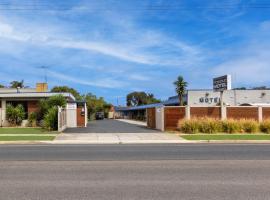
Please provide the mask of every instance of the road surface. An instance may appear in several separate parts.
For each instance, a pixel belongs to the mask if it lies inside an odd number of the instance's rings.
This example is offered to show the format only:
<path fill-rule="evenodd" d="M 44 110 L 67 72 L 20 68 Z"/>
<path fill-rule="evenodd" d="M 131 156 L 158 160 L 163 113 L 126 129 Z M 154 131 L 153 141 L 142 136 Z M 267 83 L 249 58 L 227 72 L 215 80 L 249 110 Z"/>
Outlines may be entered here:
<path fill-rule="evenodd" d="M 89 145 L 52 146 L 48 145 L 12 145 L 0 146 L 0 199 L 28 199 L 59 199 L 63 200 L 84 199 L 179 199 L 257 199 L 270 199 L 270 145 L 228 145 L 186 144 L 182 145 Z"/>

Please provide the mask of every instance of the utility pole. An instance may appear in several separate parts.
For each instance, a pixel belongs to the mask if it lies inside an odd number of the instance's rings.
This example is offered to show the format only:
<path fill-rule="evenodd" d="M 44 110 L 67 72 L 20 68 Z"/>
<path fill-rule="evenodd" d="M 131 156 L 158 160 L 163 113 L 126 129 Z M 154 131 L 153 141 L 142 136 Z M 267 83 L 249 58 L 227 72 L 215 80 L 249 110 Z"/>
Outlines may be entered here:
<path fill-rule="evenodd" d="M 46 83 L 48 83 L 47 76 L 47 69 L 50 67 L 45 66 L 41 66 L 38 68 L 43 69 L 44 77 L 45 84 Z"/>

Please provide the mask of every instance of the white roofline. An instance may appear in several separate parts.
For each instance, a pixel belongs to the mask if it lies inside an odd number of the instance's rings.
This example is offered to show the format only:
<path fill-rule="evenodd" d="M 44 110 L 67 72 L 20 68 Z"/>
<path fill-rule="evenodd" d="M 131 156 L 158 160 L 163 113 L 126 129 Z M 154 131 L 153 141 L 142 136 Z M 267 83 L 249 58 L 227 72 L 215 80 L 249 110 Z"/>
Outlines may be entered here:
<path fill-rule="evenodd" d="M 22 92 L 20 93 L 0 93 L 0 98 L 44 98 L 53 96 L 58 95 L 63 95 L 64 97 L 68 97 L 73 100 L 75 100 L 75 97 L 70 93 L 65 93 L 49 92 Z"/>

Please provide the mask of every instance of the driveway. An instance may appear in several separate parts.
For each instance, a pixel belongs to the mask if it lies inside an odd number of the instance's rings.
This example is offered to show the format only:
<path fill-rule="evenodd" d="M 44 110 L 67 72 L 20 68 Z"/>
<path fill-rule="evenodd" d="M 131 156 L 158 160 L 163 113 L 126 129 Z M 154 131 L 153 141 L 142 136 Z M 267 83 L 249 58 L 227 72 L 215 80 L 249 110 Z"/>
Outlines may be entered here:
<path fill-rule="evenodd" d="M 62 134 L 58 135 L 52 143 L 59 144 L 134 144 L 141 143 L 145 144 L 150 143 L 186 143 L 187 141 L 182 139 L 177 135 L 161 132 L 156 130 L 148 129 L 144 123 L 136 122 L 128 120 L 101 120 L 97 121 L 89 122 L 87 127 L 83 128 L 69 128 L 65 130 Z"/>
<path fill-rule="evenodd" d="M 103 120 L 92 121 L 88 123 L 87 127 L 83 128 L 70 128 L 65 130 L 64 132 L 67 133 L 105 133 L 103 134 L 112 133 L 160 133 L 159 131 L 155 130 L 149 129 L 145 126 L 142 125 L 142 123 L 134 124 L 129 123 L 121 121 L 115 120 L 105 120 L 107 119 Z"/>

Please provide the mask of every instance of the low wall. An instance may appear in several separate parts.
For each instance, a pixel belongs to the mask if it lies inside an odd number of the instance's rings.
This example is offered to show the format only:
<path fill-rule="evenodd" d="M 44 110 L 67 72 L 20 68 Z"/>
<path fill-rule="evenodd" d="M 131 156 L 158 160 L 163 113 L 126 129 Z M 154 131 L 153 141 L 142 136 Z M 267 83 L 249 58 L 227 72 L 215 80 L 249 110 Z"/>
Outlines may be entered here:
<path fill-rule="evenodd" d="M 196 117 L 197 118 L 209 117 L 210 118 L 221 118 L 221 108 L 219 107 L 190 107 L 190 117 L 192 118 Z"/>
<path fill-rule="evenodd" d="M 182 119 L 199 118 L 207 117 L 221 119 L 253 119 L 259 121 L 270 118 L 270 107 L 255 107 L 249 106 L 228 107 L 224 107 L 225 112 L 221 112 L 221 107 L 185 107 L 175 106 L 173 107 L 165 107 L 163 108 L 163 112 L 160 112 L 164 120 L 163 122 L 163 126 L 165 130 L 176 130 L 178 122 Z M 159 123 L 161 122 L 157 122 L 155 123 Z M 160 117 L 157 118 L 160 119 Z"/>
<path fill-rule="evenodd" d="M 227 119 L 241 119 L 245 118 L 246 119 L 250 119 L 259 120 L 259 114 L 258 107 L 227 107 Z"/>
<path fill-rule="evenodd" d="M 175 130 L 177 127 L 178 122 L 180 119 L 184 119 L 186 115 L 185 108 L 186 107 L 164 107 L 164 129 L 167 130 Z"/>
<path fill-rule="evenodd" d="M 268 108 L 265 107 L 263 108 L 262 109 L 263 119 L 270 119 L 270 107 L 266 107 Z"/>

